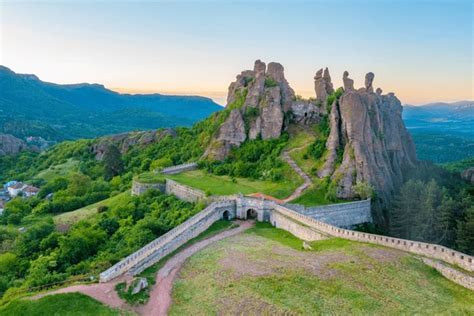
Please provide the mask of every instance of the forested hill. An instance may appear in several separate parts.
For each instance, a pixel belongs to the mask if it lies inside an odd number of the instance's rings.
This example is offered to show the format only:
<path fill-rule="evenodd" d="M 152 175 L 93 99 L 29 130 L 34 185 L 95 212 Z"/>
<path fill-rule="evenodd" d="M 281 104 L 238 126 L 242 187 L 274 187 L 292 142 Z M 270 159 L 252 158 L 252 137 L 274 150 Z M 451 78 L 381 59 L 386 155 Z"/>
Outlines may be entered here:
<path fill-rule="evenodd" d="M 404 105 L 403 116 L 405 124 L 411 133 L 416 144 L 418 158 L 422 160 L 429 160 L 438 163 L 443 163 L 452 162 L 468 158 L 474 156 L 474 101 L 462 101 L 453 103 L 435 103 L 418 106 Z"/>
<path fill-rule="evenodd" d="M 68 139 L 89 138 L 127 131 L 153 129 L 164 127 L 189 126 L 193 123 L 208 116 L 213 112 L 220 110 L 220 106 L 208 98 L 195 96 L 172 96 L 157 94 L 138 95 L 122 94 L 106 89 L 103 85 L 86 83 L 62 85 L 42 81 L 34 75 L 18 74 L 4 66 L 0 66 L 0 133 L 9 134 L 23 139 L 29 136 L 39 136 L 51 141 L 59 141 Z"/>

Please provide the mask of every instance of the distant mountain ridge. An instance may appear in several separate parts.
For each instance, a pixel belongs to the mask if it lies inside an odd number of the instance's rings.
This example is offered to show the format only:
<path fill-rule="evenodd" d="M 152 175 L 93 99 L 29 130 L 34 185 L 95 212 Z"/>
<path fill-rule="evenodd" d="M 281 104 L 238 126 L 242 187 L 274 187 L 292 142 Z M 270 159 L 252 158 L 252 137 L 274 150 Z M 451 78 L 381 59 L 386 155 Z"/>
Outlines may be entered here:
<path fill-rule="evenodd" d="M 404 105 L 403 114 L 404 121 L 414 138 L 417 148 L 419 158 L 436 162 L 443 163 L 469 158 L 474 156 L 474 101 L 458 101 L 460 102 L 448 103 L 439 102 L 418 106 L 408 105 Z"/>
<path fill-rule="evenodd" d="M 165 127 L 188 126 L 222 108 L 209 98 L 195 96 L 176 96 L 156 94 L 121 94 L 107 89 L 101 84 L 80 83 L 76 84 L 58 84 L 41 81 L 35 74 L 18 74 L 6 67 L 0 65 L 0 133 L 10 134 L 23 139 L 29 136 L 40 136 L 46 139 L 58 141 L 68 139 L 87 138 L 134 130 L 145 130 Z"/>

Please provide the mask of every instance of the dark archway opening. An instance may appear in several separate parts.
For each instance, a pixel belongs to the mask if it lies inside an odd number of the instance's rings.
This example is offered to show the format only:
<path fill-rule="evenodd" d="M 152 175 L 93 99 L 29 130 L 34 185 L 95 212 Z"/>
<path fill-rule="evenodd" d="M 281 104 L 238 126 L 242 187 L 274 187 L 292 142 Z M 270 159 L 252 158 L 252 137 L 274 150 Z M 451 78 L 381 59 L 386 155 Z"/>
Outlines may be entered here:
<path fill-rule="evenodd" d="M 222 216 L 223 220 L 229 221 L 231 218 L 230 212 L 227 210 L 223 212 Z"/>
<path fill-rule="evenodd" d="M 257 211 L 253 209 L 248 209 L 247 212 L 247 219 L 256 219 L 257 217 Z"/>

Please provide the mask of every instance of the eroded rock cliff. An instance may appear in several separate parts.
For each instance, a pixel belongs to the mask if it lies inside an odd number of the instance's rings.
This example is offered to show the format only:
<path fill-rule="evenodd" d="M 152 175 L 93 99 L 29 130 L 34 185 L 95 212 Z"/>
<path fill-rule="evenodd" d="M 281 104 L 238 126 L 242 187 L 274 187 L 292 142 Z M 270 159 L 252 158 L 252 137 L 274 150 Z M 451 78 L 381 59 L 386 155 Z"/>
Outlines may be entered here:
<path fill-rule="evenodd" d="M 7 134 L 0 134 L 0 156 L 5 155 L 16 154 L 20 152 L 21 151 L 28 149 L 28 145 L 22 140 L 11 135 Z"/>
<path fill-rule="evenodd" d="M 331 119 L 331 134 L 327 142 L 328 158 L 324 167 L 322 176 L 331 175 L 332 180 L 337 184 L 337 196 L 343 198 L 351 198 L 355 197 L 354 186 L 357 182 L 366 182 L 374 187 L 378 196 L 385 201 L 390 199 L 403 182 L 402 170 L 415 166 L 416 160 L 415 146 L 402 120 L 402 105 L 392 92 L 383 96 L 380 89 L 375 94 L 373 87 L 374 73 L 368 73 L 365 82 L 365 87 L 357 90 L 349 88 L 352 84 L 348 83 L 348 88 L 332 106 Z M 334 157 L 338 148 L 343 151 L 342 163 L 338 166 Z M 343 78 L 347 82 L 349 78 L 345 72 Z"/>
<path fill-rule="evenodd" d="M 162 139 L 167 136 L 176 137 L 176 132 L 172 129 L 162 129 L 156 130 L 124 133 L 98 138 L 97 140 L 93 145 L 91 150 L 94 153 L 97 160 L 102 160 L 103 157 L 110 145 L 116 146 L 122 154 L 126 153 L 134 146 L 145 146 L 154 143 L 158 142 Z"/>

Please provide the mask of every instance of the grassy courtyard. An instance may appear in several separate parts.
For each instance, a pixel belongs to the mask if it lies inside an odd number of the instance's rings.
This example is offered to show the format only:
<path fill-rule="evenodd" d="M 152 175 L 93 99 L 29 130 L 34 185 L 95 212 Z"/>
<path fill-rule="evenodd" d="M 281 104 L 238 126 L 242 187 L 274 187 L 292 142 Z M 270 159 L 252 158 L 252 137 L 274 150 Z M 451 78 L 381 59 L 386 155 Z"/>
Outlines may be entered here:
<path fill-rule="evenodd" d="M 212 195 L 229 195 L 238 193 L 249 194 L 259 192 L 273 196 L 277 198 L 284 198 L 290 195 L 303 181 L 293 173 L 288 177 L 280 181 L 276 182 L 258 180 L 254 180 L 246 178 L 231 178 L 227 176 L 218 176 L 208 173 L 203 170 L 194 170 L 173 175 L 163 175 L 156 173 L 146 173 L 137 177 L 137 180 L 149 183 L 152 182 L 160 182 L 167 178 L 171 179 L 183 184 L 199 189 Z"/>
<path fill-rule="evenodd" d="M 214 244 L 191 257 L 182 269 L 173 289 L 173 304 L 170 315 L 235 314 L 351 314 L 378 315 L 421 314 L 425 315 L 442 314 L 474 314 L 474 297 L 470 291 L 444 278 L 437 272 L 409 254 L 391 249 L 337 239 L 332 239 L 311 243 L 313 250 L 304 252 L 301 248 L 302 241 L 288 233 L 260 223 L 246 233 L 223 240 Z"/>

